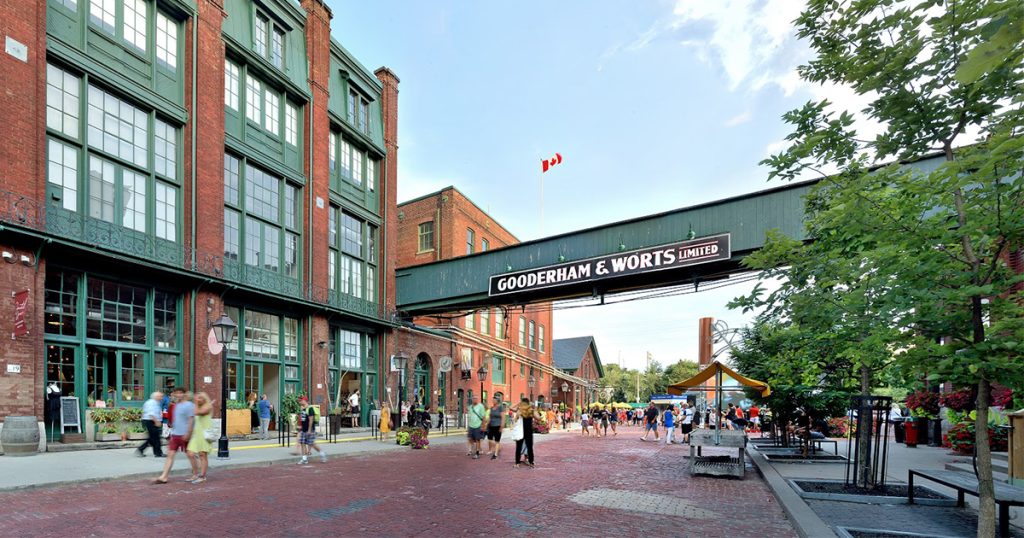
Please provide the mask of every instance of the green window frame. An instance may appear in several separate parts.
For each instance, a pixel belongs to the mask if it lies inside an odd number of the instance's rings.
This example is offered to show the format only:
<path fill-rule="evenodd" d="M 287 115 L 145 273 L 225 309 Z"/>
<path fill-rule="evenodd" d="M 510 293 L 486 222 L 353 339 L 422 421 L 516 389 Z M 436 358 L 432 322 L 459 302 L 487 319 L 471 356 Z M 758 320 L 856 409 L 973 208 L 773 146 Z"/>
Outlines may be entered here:
<path fill-rule="evenodd" d="M 249 162 L 248 158 L 226 153 L 224 161 L 224 196 L 225 202 L 224 235 L 224 251 L 227 258 L 240 261 L 248 266 L 256 267 L 291 278 L 298 278 L 301 252 L 301 225 L 302 219 L 301 186 Z"/>
<path fill-rule="evenodd" d="M 62 209 L 73 212 L 84 211 L 87 216 L 170 242 L 178 242 L 180 182 L 181 129 L 138 105 L 93 82 L 89 75 L 80 75 L 54 63 L 47 63 L 47 182 L 51 201 Z"/>
<path fill-rule="evenodd" d="M 493 373 L 492 380 L 494 384 L 505 384 L 505 358 L 500 354 L 492 354 L 492 371 Z"/>
<path fill-rule="evenodd" d="M 376 239 L 377 227 L 351 214 L 336 204 L 331 204 L 329 211 L 328 234 L 328 269 L 329 289 L 361 299 L 375 300 L 377 271 L 377 243 Z"/>

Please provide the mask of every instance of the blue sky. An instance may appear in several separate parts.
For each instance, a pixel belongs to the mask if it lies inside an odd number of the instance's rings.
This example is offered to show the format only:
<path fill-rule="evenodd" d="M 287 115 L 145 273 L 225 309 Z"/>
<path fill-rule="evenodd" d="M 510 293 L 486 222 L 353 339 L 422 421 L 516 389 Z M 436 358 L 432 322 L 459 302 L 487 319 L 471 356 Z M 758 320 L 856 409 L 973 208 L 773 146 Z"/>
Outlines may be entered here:
<path fill-rule="evenodd" d="M 806 46 L 795 39 L 790 23 L 799 13 L 800 3 L 792 0 L 565 1 L 561 2 L 350 1 L 327 0 L 334 13 L 333 36 L 371 70 L 386 64 L 400 77 L 399 122 L 399 201 L 453 184 L 524 241 L 767 188 L 767 171 L 757 162 L 780 147 L 789 129 L 780 119 L 783 112 L 825 95 L 845 106 L 855 106 L 857 100 L 842 90 L 809 86 L 796 78 L 795 67 L 809 57 Z M 739 285 L 719 291 L 614 306 L 555 312 L 555 338 L 594 334 L 604 361 L 640 366 L 648 350 L 663 364 L 696 356 L 697 318 L 710 315 L 741 327 L 748 318 L 725 308 L 725 301 L 751 287 Z M 544 175 L 543 228 L 541 223 L 540 160 L 559 151 L 565 161 Z"/>

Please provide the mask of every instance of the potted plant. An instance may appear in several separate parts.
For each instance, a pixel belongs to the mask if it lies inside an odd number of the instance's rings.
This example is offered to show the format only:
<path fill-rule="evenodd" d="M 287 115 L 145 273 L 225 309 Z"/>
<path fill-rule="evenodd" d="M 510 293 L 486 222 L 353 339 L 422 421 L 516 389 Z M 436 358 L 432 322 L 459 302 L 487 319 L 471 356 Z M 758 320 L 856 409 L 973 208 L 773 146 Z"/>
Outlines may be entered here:
<path fill-rule="evenodd" d="M 339 433 L 342 426 L 343 419 L 345 415 L 345 410 L 341 407 L 335 407 L 330 410 L 328 417 L 328 426 L 332 435 L 335 435 Z"/>
<path fill-rule="evenodd" d="M 292 429 L 294 430 L 295 426 L 295 415 L 299 413 L 301 409 L 301 407 L 298 402 L 299 397 L 305 396 L 304 390 L 297 393 L 286 394 L 282 399 L 281 408 L 282 417 L 288 417 Z"/>
<path fill-rule="evenodd" d="M 916 418 L 916 425 L 913 421 L 907 424 L 907 446 L 915 446 L 918 442 L 923 443 L 928 442 L 928 425 L 930 420 L 937 419 L 940 408 L 939 397 L 938 393 L 922 390 L 914 392 L 907 396 L 906 403 L 912 417 Z M 914 442 L 911 444 L 910 431 L 914 429 Z M 936 438 L 932 440 L 937 444 L 940 439 Z"/>
<path fill-rule="evenodd" d="M 409 441 L 410 446 L 414 449 L 423 449 L 428 448 L 429 442 L 426 431 L 422 428 L 415 428 L 415 430 L 411 433 Z"/>
<path fill-rule="evenodd" d="M 120 410 L 113 408 L 99 408 L 90 411 L 92 421 L 96 426 L 96 441 L 116 441 L 121 439 L 119 424 L 120 422 Z"/>
<path fill-rule="evenodd" d="M 129 426 L 127 431 L 129 440 L 144 440 L 148 438 L 148 431 L 140 424 L 135 424 Z"/>

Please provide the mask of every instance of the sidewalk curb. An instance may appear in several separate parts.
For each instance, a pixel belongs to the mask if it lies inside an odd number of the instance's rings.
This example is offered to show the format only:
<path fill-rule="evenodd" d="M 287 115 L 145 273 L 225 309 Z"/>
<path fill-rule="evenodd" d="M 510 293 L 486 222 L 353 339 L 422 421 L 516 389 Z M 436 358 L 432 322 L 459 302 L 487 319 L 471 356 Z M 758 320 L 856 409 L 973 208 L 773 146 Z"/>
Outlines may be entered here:
<path fill-rule="evenodd" d="M 56 488 L 79 485 L 89 485 L 121 481 L 130 481 L 144 479 L 153 479 L 159 476 L 161 468 L 151 472 L 137 472 L 99 477 L 45 482 L 41 483 L 10 486 L 0 486 L 0 494 L 51 488 Z M 239 469 L 268 467 L 276 465 L 294 465 L 296 457 L 288 456 L 256 461 L 232 462 L 219 463 L 215 466 L 211 465 L 211 469 L 222 470 L 235 470 Z M 384 443 L 380 444 L 368 444 L 365 449 L 352 452 L 327 455 L 329 460 L 339 459 L 352 456 L 364 456 L 370 454 L 377 454 L 399 449 L 390 448 L 393 443 Z M 450 430 L 448 434 L 436 434 L 435 439 L 453 439 L 453 443 L 462 442 L 460 430 Z M 180 477 L 189 475 L 190 471 L 186 468 L 170 471 L 169 477 Z M 350 442 L 359 443 L 376 443 L 368 440 L 350 441 L 341 440 L 337 443 L 323 443 L 322 446 L 333 446 L 338 444 Z M 281 446 L 272 448 L 288 449 L 297 446 L 293 443 L 291 447 Z M 217 461 L 214 455 L 210 461 Z M 119 449 L 128 451 L 126 447 Z"/>
<path fill-rule="evenodd" d="M 764 457 L 762 453 L 755 449 L 746 451 L 758 471 L 769 487 L 801 538 L 838 538 L 837 534 L 818 516 Z"/>

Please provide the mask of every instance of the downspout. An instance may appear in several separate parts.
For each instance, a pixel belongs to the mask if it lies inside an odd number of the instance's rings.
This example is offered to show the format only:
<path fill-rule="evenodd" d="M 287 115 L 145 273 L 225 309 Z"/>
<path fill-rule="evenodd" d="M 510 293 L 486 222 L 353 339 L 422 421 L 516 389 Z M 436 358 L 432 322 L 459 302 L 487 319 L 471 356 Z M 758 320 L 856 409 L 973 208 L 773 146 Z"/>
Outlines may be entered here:
<path fill-rule="evenodd" d="M 309 168 L 309 175 L 307 185 L 308 196 L 307 227 L 307 252 L 301 257 L 307 261 L 307 298 L 313 300 L 312 292 L 314 283 L 312 258 L 313 248 L 313 229 L 314 197 L 313 189 L 314 179 L 314 154 L 313 149 L 315 137 L 314 107 L 315 91 L 310 91 L 310 96 L 308 108 L 309 139 L 307 140 Z M 307 395 L 311 395 L 314 386 L 313 381 L 313 349 L 312 344 L 313 322 L 313 316 L 307 316 L 306 347 L 305 354 L 309 357 L 307 372 L 308 383 Z M 309 68 L 311 73 L 314 65 L 310 64 Z"/>
<path fill-rule="evenodd" d="M 190 157 L 191 161 L 190 172 L 190 202 L 191 210 L 190 231 L 191 237 L 190 246 L 192 250 L 191 261 L 191 270 L 195 271 L 197 267 L 196 255 L 198 251 L 196 244 L 197 215 L 196 202 L 196 184 L 197 174 L 196 170 L 197 142 L 196 112 L 197 102 L 197 75 L 198 23 L 199 11 L 197 10 L 193 19 L 192 27 L 191 92 L 191 132 Z M 189 373 L 190 385 L 193 390 L 196 386 L 195 379 L 196 345 L 195 331 L 196 327 L 196 303 L 201 285 L 195 288 L 190 303 L 192 330 L 189 331 L 189 346 L 190 350 Z"/>

